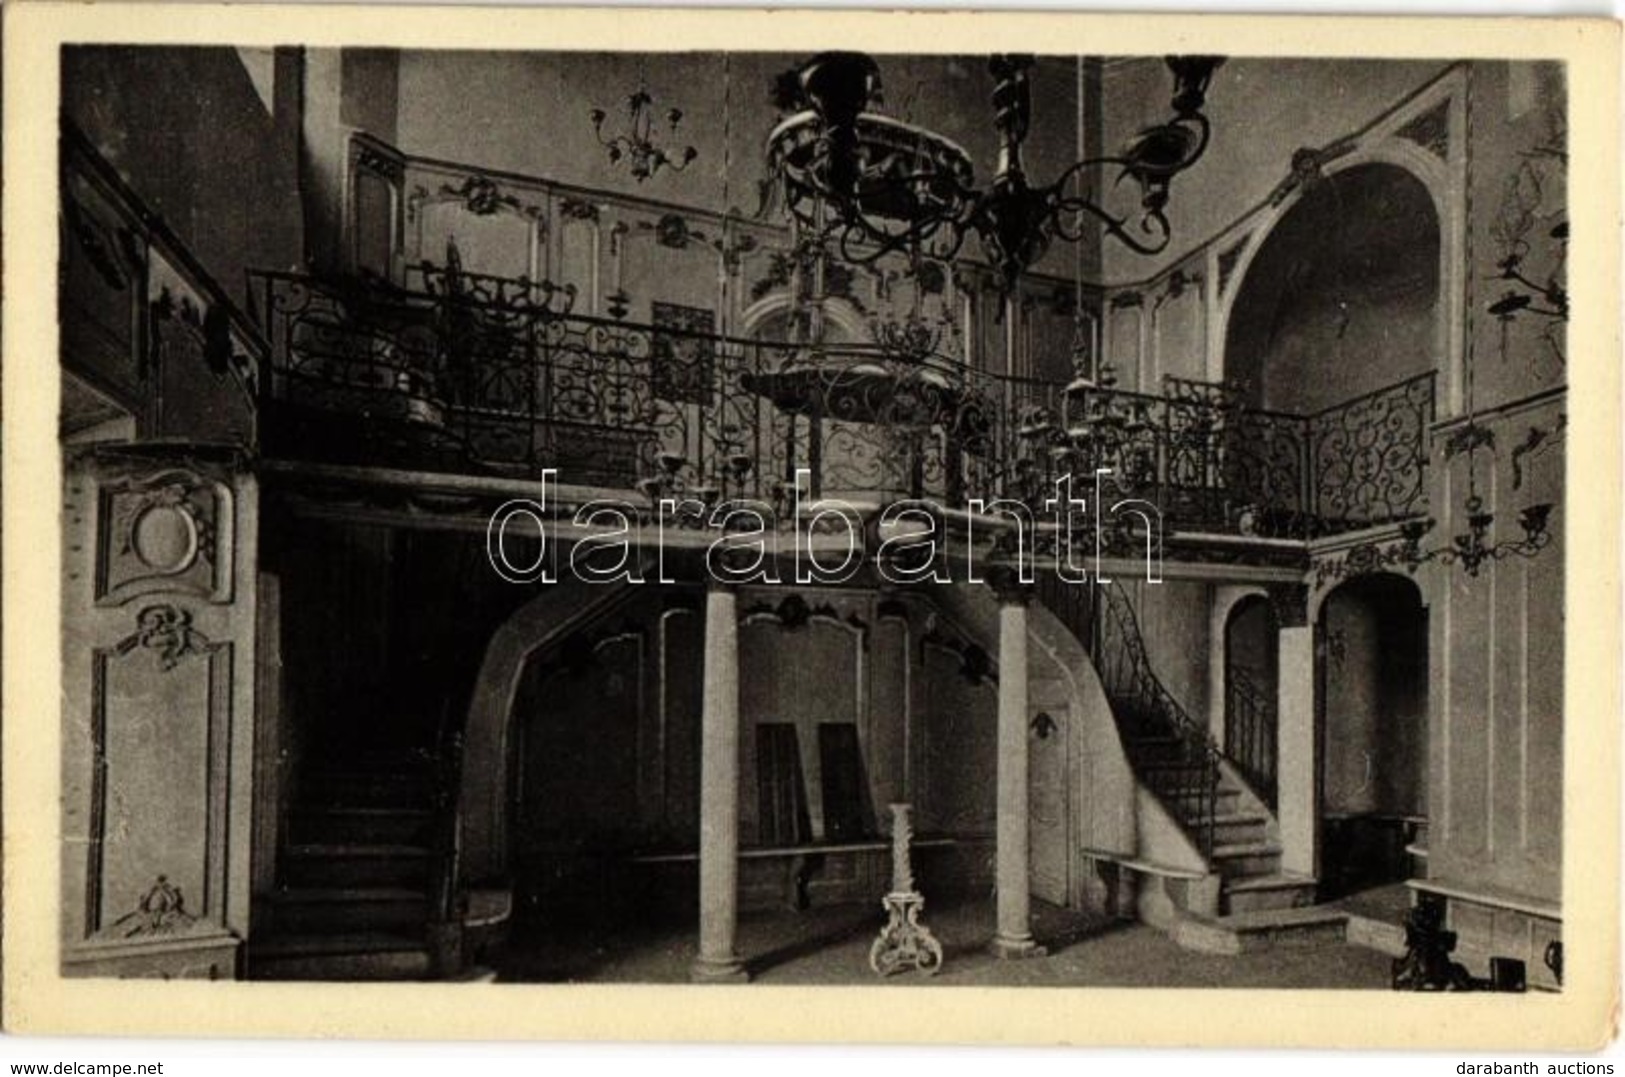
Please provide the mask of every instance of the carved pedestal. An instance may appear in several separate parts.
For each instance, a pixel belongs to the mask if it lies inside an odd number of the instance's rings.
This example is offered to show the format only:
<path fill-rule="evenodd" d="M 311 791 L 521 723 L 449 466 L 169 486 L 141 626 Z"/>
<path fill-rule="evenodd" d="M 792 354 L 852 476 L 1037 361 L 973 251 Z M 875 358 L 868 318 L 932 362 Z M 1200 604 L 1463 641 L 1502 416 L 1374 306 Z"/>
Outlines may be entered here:
<path fill-rule="evenodd" d="M 889 919 L 871 948 L 869 958 L 870 966 L 878 975 L 887 976 L 912 968 L 934 975 L 942 968 L 943 952 L 941 945 L 919 920 L 925 899 L 914 887 L 910 856 L 911 825 L 909 804 L 894 804 L 890 806 L 893 817 L 893 888 L 882 900 Z"/>

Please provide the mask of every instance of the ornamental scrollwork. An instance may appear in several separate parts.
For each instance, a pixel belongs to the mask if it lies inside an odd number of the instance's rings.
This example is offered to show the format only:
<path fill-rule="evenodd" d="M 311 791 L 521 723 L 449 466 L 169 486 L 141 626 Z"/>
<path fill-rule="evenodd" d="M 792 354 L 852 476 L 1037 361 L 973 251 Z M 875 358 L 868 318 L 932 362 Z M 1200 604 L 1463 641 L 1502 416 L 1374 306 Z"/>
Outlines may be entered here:
<path fill-rule="evenodd" d="M 208 645 L 208 640 L 192 626 L 192 617 L 189 611 L 167 604 L 144 607 L 137 615 L 136 631 L 116 645 L 115 652 L 124 656 L 138 647 L 156 652 L 161 670 L 167 671 L 176 667 L 184 658 L 203 651 Z"/>
<path fill-rule="evenodd" d="M 469 212 L 481 216 L 491 215 L 504 206 L 519 209 L 518 200 L 511 196 L 502 194 L 495 182 L 488 177 L 480 174 L 469 174 L 460 186 L 442 185 L 441 194 L 461 199 Z"/>
<path fill-rule="evenodd" d="M 1354 151 L 1357 147 L 1353 139 L 1342 139 L 1320 148 L 1301 147 L 1292 154 L 1288 174 L 1277 186 L 1267 199 L 1271 207 L 1279 206 L 1293 193 L 1300 190 L 1306 191 L 1319 184 L 1324 177 L 1325 167 L 1333 161 Z"/>
<path fill-rule="evenodd" d="M 166 934 L 189 927 L 198 919 L 185 909 L 184 897 L 180 888 L 168 882 L 166 876 L 158 875 L 155 883 L 138 901 L 137 908 L 114 921 L 111 929 L 127 938 Z"/>
<path fill-rule="evenodd" d="M 1413 569 L 1403 540 L 1386 543 L 1367 542 L 1351 547 L 1344 555 L 1317 560 L 1315 567 L 1315 586 L 1318 590 L 1328 584 L 1359 576 L 1377 573 L 1396 568 Z"/>
<path fill-rule="evenodd" d="M 1417 145 L 1442 159 L 1449 159 L 1449 101 L 1442 101 L 1433 108 L 1413 118 L 1395 132 L 1396 136 Z"/>

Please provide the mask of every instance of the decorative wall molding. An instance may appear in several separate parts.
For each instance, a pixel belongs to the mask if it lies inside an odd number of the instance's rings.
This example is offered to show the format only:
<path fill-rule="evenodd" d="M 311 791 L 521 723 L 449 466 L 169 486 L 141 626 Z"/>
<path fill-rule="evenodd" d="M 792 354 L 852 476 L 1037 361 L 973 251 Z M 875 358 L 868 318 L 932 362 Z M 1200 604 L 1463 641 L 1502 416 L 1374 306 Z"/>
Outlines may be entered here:
<path fill-rule="evenodd" d="M 186 911 L 182 891 L 168 882 L 166 876 L 159 874 L 152 888 L 142 895 L 135 909 L 114 921 L 108 931 L 129 938 L 156 935 L 166 935 L 191 927 L 198 919 Z"/>
<path fill-rule="evenodd" d="M 791 592 L 775 605 L 763 600 L 754 603 L 744 611 L 741 622 L 746 623 L 765 618 L 776 620 L 782 629 L 789 632 L 797 632 L 817 620 L 829 622 L 865 638 L 870 626 L 854 610 L 843 617 L 828 601 L 812 607 L 801 595 Z"/>
<path fill-rule="evenodd" d="M 1244 235 L 1217 255 L 1217 287 L 1220 295 L 1227 294 L 1233 273 L 1247 243 L 1249 237 Z"/>
<path fill-rule="evenodd" d="M 1360 576 L 1400 569 L 1411 570 L 1411 566 L 1406 557 L 1406 544 L 1398 539 L 1384 542 L 1372 541 L 1363 542 L 1336 555 L 1314 558 L 1314 570 L 1313 587 L 1318 590 L 1332 584 Z"/>
<path fill-rule="evenodd" d="M 1301 147 L 1293 152 L 1286 175 L 1267 197 L 1266 202 L 1271 207 L 1280 207 L 1291 195 L 1311 189 L 1325 178 L 1326 168 L 1330 163 L 1355 151 L 1358 145 L 1357 139 L 1352 135 L 1330 143 L 1323 147 Z"/>
<path fill-rule="evenodd" d="M 191 612 L 166 604 L 144 607 L 138 614 L 136 631 L 115 645 L 114 653 L 124 655 L 139 647 L 157 652 L 160 670 L 172 670 L 185 658 L 209 650 L 209 640 L 192 626 Z"/>
<path fill-rule="evenodd" d="M 230 774 L 234 648 L 230 642 L 211 641 L 193 625 L 191 610 L 157 603 L 138 612 L 134 631 L 114 644 L 91 652 L 89 825 L 86 831 L 83 929 L 79 941 L 156 934 L 184 925 L 226 930 L 227 824 Z M 157 885 L 144 891 L 135 911 L 110 922 L 105 911 L 110 895 L 132 884 L 138 862 L 161 847 L 168 863 Z M 130 795 L 158 786 L 171 790 L 163 811 L 149 811 Z M 183 880 L 190 880 L 202 902 L 196 910 L 185 908 L 179 898 Z M 165 751 L 155 749 L 161 729 Z"/>
<path fill-rule="evenodd" d="M 1426 149 L 1442 160 L 1448 161 L 1450 152 L 1450 129 L 1449 112 L 1450 102 L 1447 98 L 1410 120 L 1396 130 L 1395 135 Z"/>
<path fill-rule="evenodd" d="M 234 504 L 229 486 L 189 468 L 177 468 L 143 474 L 133 472 L 100 484 L 96 568 L 96 604 L 116 607 L 137 597 L 156 594 L 191 595 L 213 604 L 228 604 L 233 598 L 232 569 L 234 554 Z"/>

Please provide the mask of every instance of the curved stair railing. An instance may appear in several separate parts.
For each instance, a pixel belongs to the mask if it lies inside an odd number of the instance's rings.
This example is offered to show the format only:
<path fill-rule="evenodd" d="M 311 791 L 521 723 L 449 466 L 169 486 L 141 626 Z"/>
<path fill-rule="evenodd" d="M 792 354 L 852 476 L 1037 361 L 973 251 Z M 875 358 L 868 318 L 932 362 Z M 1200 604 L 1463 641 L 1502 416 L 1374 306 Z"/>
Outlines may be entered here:
<path fill-rule="evenodd" d="M 1240 667 L 1232 665 L 1226 669 L 1225 752 L 1269 807 L 1275 808 L 1277 793 L 1277 732 L 1276 709 L 1273 699 Z"/>
<path fill-rule="evenodd" d="M 1131 599 L 1115 580 L 1093 585 L 1075 585 L 1045 574 L 1037 588 L 1040 601 L 1065 624 L 1087 648 L 1113 712 L 1128 758 L 1138 778 L 1173 813 L 1206 858 L 1213 854 L 1222 753 L 1205 727 L 1192 718 L 1156 675 L 1150 664 Z"/>

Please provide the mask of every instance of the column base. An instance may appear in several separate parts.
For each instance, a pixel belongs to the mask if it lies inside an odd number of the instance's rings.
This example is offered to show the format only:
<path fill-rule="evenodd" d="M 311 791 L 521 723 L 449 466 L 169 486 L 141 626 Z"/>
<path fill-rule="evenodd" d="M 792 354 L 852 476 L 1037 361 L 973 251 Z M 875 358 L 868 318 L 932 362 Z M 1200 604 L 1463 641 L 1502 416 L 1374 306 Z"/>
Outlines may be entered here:
<path fill-rule="evenodd" d="M 695 983 L 747 983 L 751 979 L 748 972 L 737 958 L 719 959 L 701 957 L 695 959 L 690 968 L 690 982 Z"/>
<path fill-rule="evenodd" d="M 1047 957 L 1047 949 L 1029 937 L 1020 939 L 1009 939 L 1002 937 L 995 937 L 989 945 L 989 950 L 992 955 L 1002 960 L 1014 960 Z"/>

